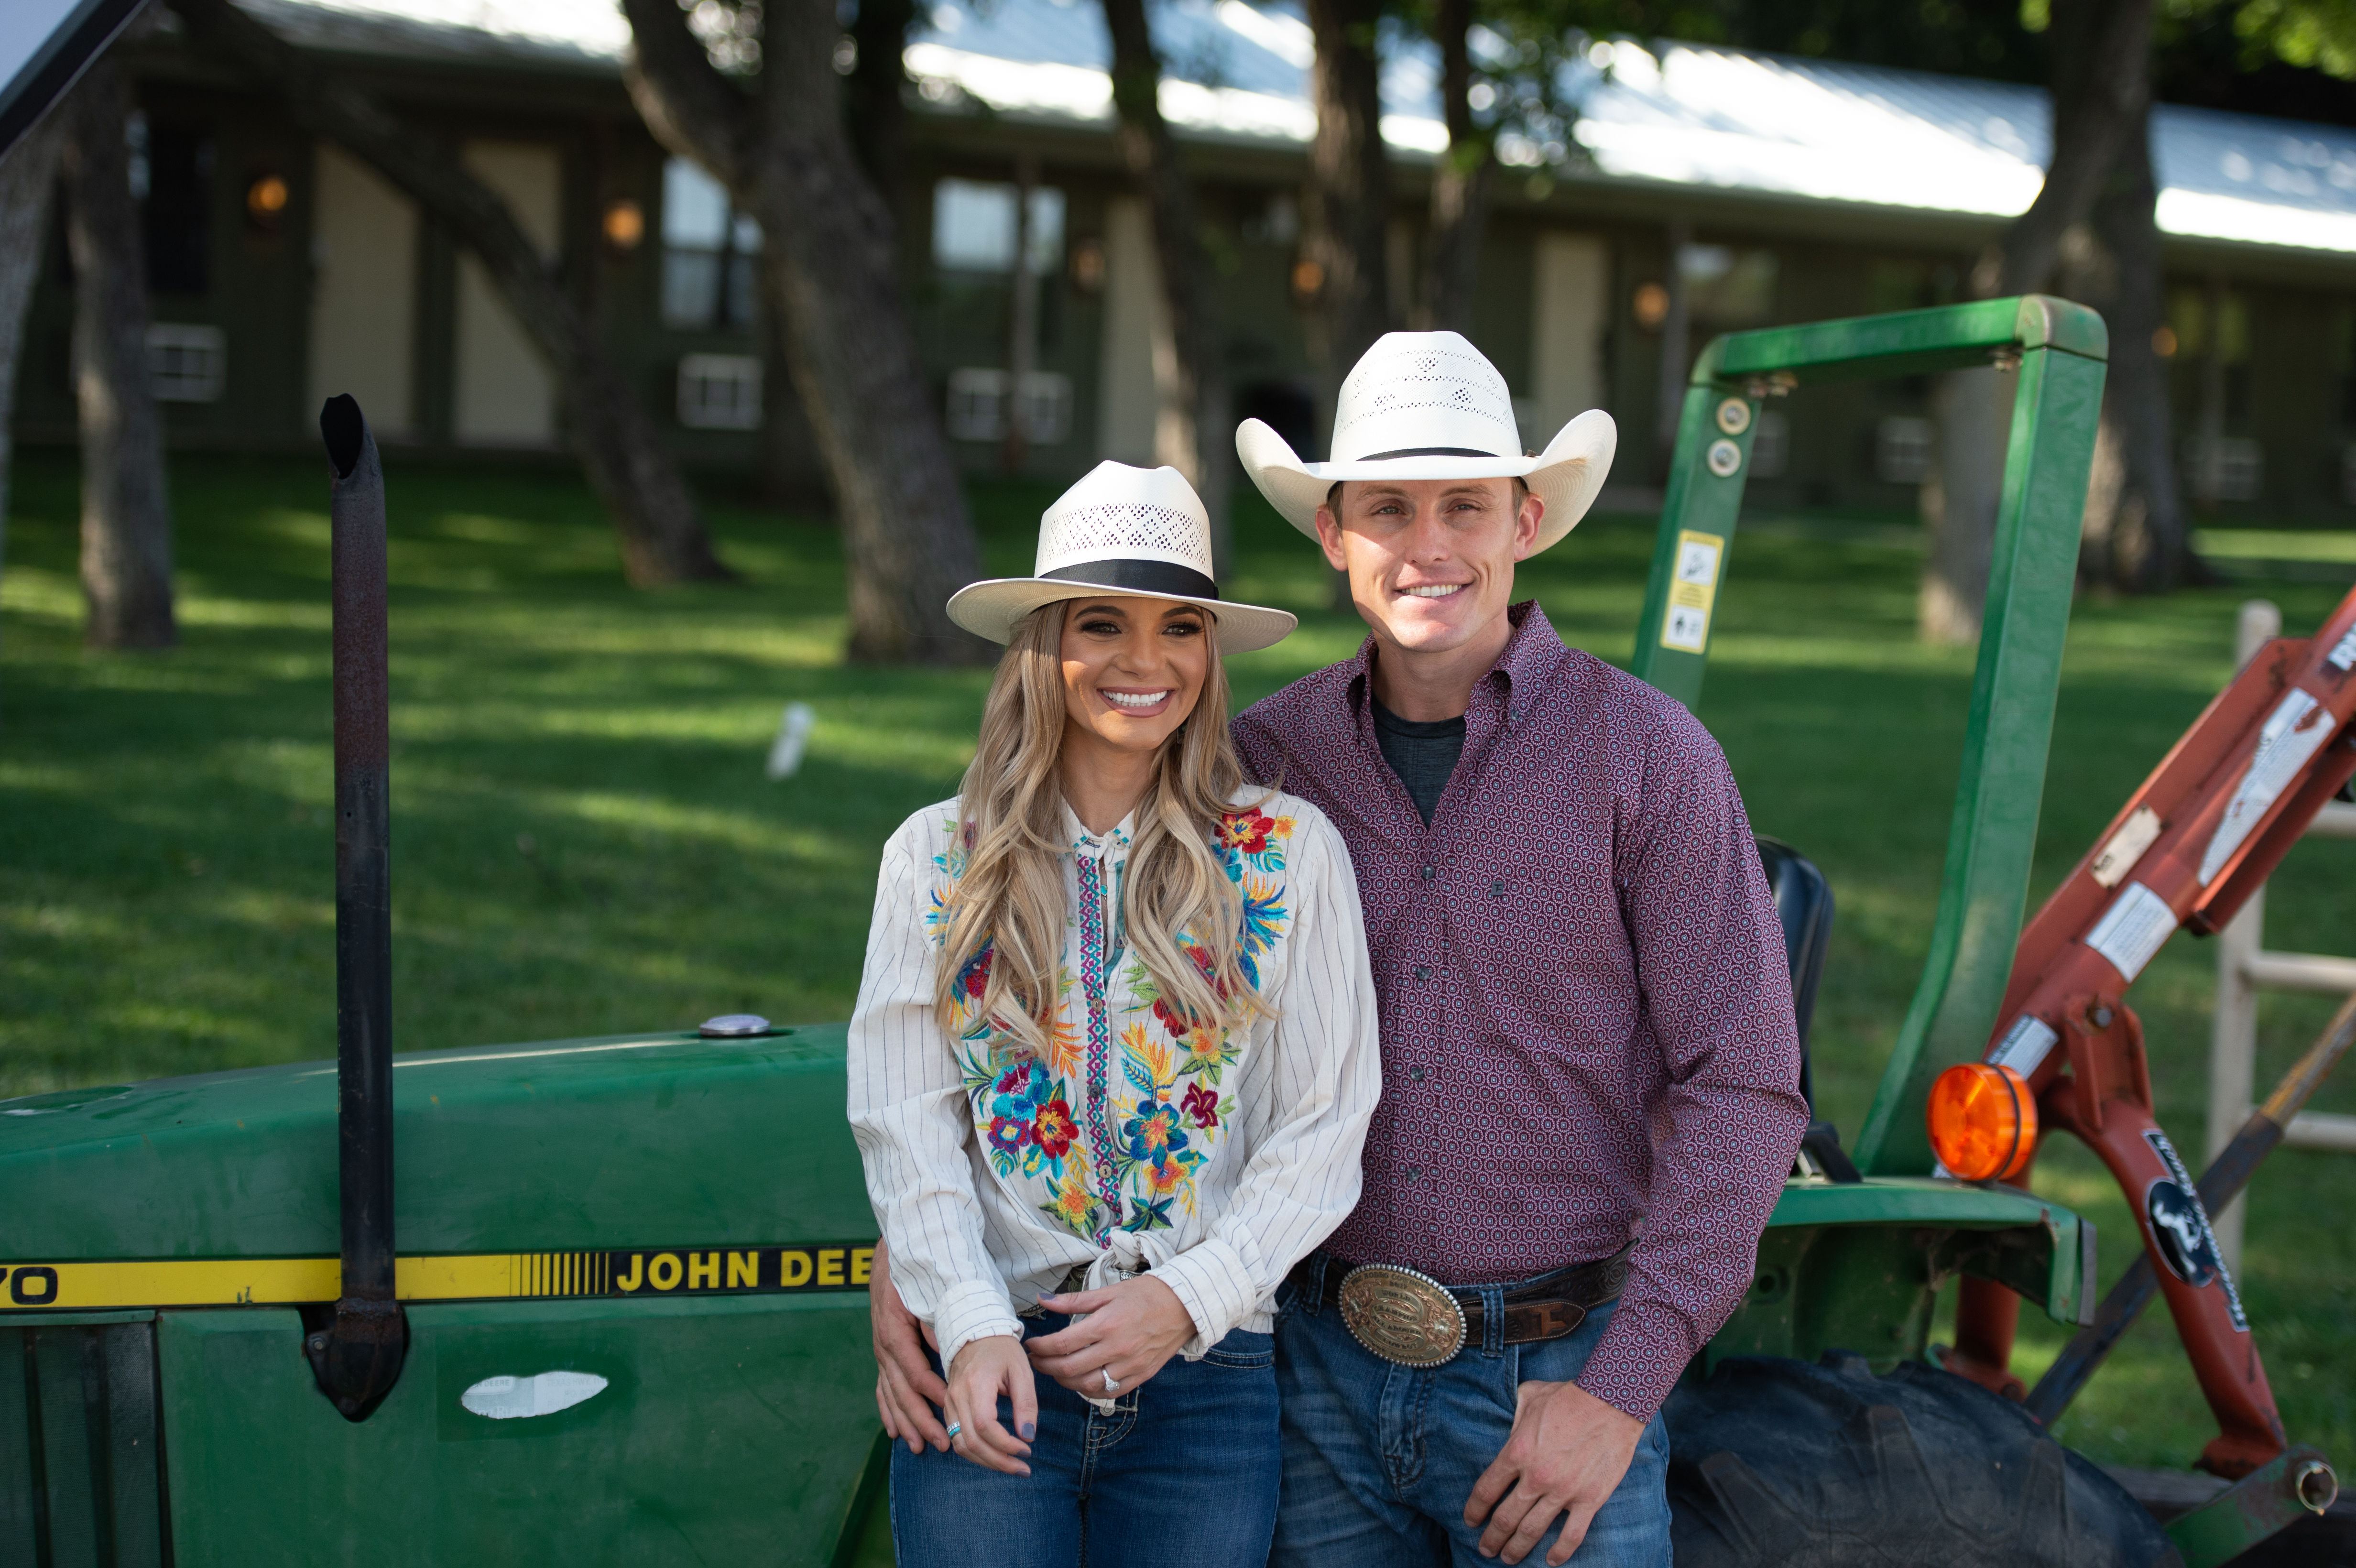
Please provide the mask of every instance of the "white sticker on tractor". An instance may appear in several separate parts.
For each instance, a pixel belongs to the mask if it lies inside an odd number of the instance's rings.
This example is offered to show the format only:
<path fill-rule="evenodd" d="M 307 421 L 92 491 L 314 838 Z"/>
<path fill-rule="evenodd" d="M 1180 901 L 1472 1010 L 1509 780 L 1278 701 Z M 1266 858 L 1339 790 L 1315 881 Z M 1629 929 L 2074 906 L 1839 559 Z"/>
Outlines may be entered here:
<path fill-rule="evenodd" d="M 2206 886 L 2250 835 L 2286 785 L 2329 737 L 2334 728 L 2329 713 L 2308 693 L 2295 688 L 2287 691 L 2263 726 L 2248 771 L 2233 795 L 2203 856 L 2199 871 L 2199 880 Z"/>
<path fill-rule="evenodd" d="M 1676 556 L 1660 640 L 1662 646 L 1697 655 L 1706 652 L 1709 622 L 1725 541 L 1716 535 L 1686 529 L 1679 533 Z"/>
<path fill-rule="evenodd" d="M 2329 664 L 2344 672 L 2356 668 L 2356 629 L 2351 629 L 2335 645 L 2327 659 Z"/>
<path fill-rule="evenodd" d="M 2166 1135 L 2158 1128 L 2147 1128 L 2141 1135 L 2170 1174 L 2147 1185 L 2145 1202 L 2146 1218 L 2162 1263 L 2177 1277 L 2198 1290 L 2212 1283 L 2222 1284 L 2233 1326 L 2239 1331 L 2248 1333 L 2248 1320 L 2235 1284 L 2220 1251 L 2196 1183 Z"/>
<path fill-rule="evenodd" d="M 2131 881 L 2113 902 L 2085 938 L 2085 944 L 2107 959 L 2126 981 L 2132 983 L 2178 926 L 2178 919 L 2169 903 L 2140 882 Z"/>
<path fill-rule="evenodd" d="M 2090 874 L 2096 884 L 2106 889 L 2117 886 L 2160 835 L 2164 826 L 2156 812 L 2148 806 L 2138 807 L 2102 848 L 2092 865 Z"/>
<path fill-rule="evenodd" d="M 607 1388 L 609 1380 L 596 1374 L 562 1371 L 552 1371 L 528 1377 L 503 1375 L 483 1379 L 464 1391 L 460 1402 L 468 1412 L 494 1420 L 527 1418 L 554 1413 L 581 1403 Z"/>
<path fill-rule="evenodd" d="M 2058 1033 L 2034 1015 L 2023 1014 L 2014 1024 L 1996 1049 L 1987 1059 L 1989 1064 L 2010 1068 L 2026 1079 L 2033 1074 L 2058 1041 Z"/>

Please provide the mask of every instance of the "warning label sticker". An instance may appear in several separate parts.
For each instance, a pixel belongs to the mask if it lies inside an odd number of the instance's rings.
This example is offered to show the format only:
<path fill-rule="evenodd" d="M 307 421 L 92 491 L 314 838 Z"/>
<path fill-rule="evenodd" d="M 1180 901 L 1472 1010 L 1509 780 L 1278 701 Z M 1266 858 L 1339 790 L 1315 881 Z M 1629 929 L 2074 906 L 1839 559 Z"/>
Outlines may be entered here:
<path fill-rule="evenodd" d="M 2033 1074 L 2045 1059 L 2059 1038 L 2055 1030 L 2033 1015 L 2025 1014 L 2018 1019 L 1993 1052 L 1986 1059 L 1989 1064 L 2009 1068 L 2027 1078 Z"/>
<path fill-rule="evenodd" d="M 2204 887 L 2214 878 L 2265 816 L 2285 787 L 2330 736 L 2334 728 L 2329 713 L 2306 691 L 2295 688 L 2286 692 L 2263 725 L 2255 752 L 2205 850 L 2198 874 Z"/>
<path fill-rule="evenodd" d="M 1677 551 L 1660 640 L 1662 646 L 1697 655 L 1706 653 L 1709 623 L 1725 541 L 1718 536 L 1686 529 L 1678 534 Z"/>
<path fill-rule="evenodd" d="M 680 1247 L 494 1254 L 406 1255 L 396 1258 L 396 1296 L 405 1301 L 642 1296 L 865 1290 L 870 1285 L 875 1243 L 870 1241 L 788 1246 Z M 0 1263 L 0 1312 L 91 1311 L 159 1307 L 288 1305 L 335 1300 L 341 1287 L 337 1258 Z"/>
<path fill-rule="evenodd" d="M 2109 961 L 2126 981 L 2132 982 L 2178 926 L 2177 916 L 2167 901 L 2138 881 L 2129 881 L 2084 939 L 2086 944 Z"/>

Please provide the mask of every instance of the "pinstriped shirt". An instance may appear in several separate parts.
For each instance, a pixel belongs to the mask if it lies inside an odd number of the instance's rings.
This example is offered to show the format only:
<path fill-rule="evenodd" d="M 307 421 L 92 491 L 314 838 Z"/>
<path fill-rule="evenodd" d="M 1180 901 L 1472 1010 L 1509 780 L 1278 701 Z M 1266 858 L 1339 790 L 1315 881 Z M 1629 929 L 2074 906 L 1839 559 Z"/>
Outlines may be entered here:
<path fill-rule="evenodd" d="M 1427 826 L 1379 750 L 1369 709 L 1370 641 L 1356 657 L 1300 680 L 1240 714 L 1232 728 L 1246 770 L 1323 806 L 1348 846 L 1363 900 L 1382 1019 L 1383 1094 L 1365 1147 L 1365 1195 L 1328 1247 L 1348 1262 L 1404 1264 L 1452 1285 L 1508 1282 L 1611 1253 L 1638 1235 L 1624 1295 L 1580 1383 L 1640 1420 L 1653 1415 L 1689 1360 L 1731 1312 L 1750 1281 L 1757 1244 L 1805 1125 L 1793 1008 L 1782 938 L 1742 804 L 1719 746 L 1682 704 L 1559 641 L 1535 603 L 1521 603 L 1506 649 L 1471 695 L 1462 755 Z"/>
<path fill-rule="evenodd" d="M 936 1332 L 945 1364 L 972 1338 L 1021 1332 L 1016 1314 L 1086 1264 L 1091 1288 L 1146 1268 L 1175 1292 L 1197 1330 L 1182 1353 L 1196 1359 L 1236 1328 L 1268 1331 L 1275 1287 L 1356 1203 L 1365 1130 L 1379 1091 L 1375 1003 L 1356 885 L 1339 836 L 1320 810 L 1290 796 L 1248 789 L 1215 829 L 1214 848 L 1244 898 L 1239 959 L 1265 1008 L 1234 1029 L 1201 1026 L 1166 1004 L 1125 940 L 1120 917 L 1132 824 L 1094 836 L 1065 810 L 1065 945 L 1056 1005 L 1043 1055 L 993 1027 L 980 1007 L 991 955 L 973 955 L 958 975 L 956 1019 L 946 1028 L 933 1004 L 945 903 L 966 865 L 956 800 L 918 811 L 891 837 L 884 857 L 861 990 L 849 1032 L 849 1113 L 898 1294 Z M 1201 953 L 1194 933 L 1179 933 L 1183 950 Z"/>

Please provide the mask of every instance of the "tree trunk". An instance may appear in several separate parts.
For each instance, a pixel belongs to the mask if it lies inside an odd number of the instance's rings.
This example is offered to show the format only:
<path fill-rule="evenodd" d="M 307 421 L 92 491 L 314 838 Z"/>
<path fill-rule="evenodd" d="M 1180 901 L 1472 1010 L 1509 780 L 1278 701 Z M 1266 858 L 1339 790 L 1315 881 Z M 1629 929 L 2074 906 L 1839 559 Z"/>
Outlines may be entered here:
<path fill-rule="evenodd" d="M 70 115 L 63 155 L 70 250 L 74 266 L 74 371 L 82 459 L 80 573 L 87 606 L 85 643 L 98 648 L 162 648 L 177 642 L 173 599 L 171 522 L 166 481 L 160 414 L 151 390 L 145 338 L 149 321 L 141 224 L 130 181 L 125 125 L 132 105 L 126 82 L 111 54 L 94 61 L 61 111 Z"/>
<path fill-rule="evenodd" d="M 847 113 L 853 147 L 870 181 L 887 198 L 900 188 L 905 116 L 904 92 L 908 83 L 904 59 L 907 32 L 915 18 L 915 0 L 858 0 L 856 14 L 849 30 L 856 49 L 856 62 L 846 84 Z"/>
<path fill-rule="evenodd" d="M 2164 286 L 2147 109 L 2136 133 L 2128 138 L 2092 216 L 2094 238 L 2106 253 L 2114 285 L 2103 306 L 2111 335 L 2094 495 L 2090 497 L 2082 551 L 2082 573 L 2127 592 L 2156 592 L 2210 577 L 2206 567 L 2191 550 L 2184 507 L 2172 456 L 2174 445 L 2167 365 L 2154 344 L 2164 320 Z"/>
<path fill-rule="evenodd" d="M 1974 272 L 1975 292 L 1984 298 L 2034 291 L 2045 285 L 2058 262 L 2064 233 L 2085 219 L 2108 185 L 2122 155 L 2136 136 L 2147 133 L 2153 0 L 2053 0 L 2049 35 L 2051 61 L 2052 144 L 2047 176 L 2036 199 Z"/>
<path fill-rule="evenodd" d="M 1472 0 L 1437 0 L 1432 28 L 1441 57 L 1440 90 L 1449 145 L 1433 170 L 1419 315 L 1421 327 L 1469 333 L 1489 183 L 1494 165 L 1491 144 L 1473 123 L 1470 101 L 1472 75 L 1468 37 L 1472 20 Z"/>
<path fill-rule="evenodd" d="M 1332 417 L 1332 397 L 1350 368 L 1374 341 L 1389 329 L 1387 256 L 1391 199 L 1388 165 L 1381 133 L 1376 30 L 1381 9 L 1377 0 L 1307 0 L 1315 52 L 1312 76 L 1317 124 L 1311 149 L 1306 210 L 1310 257 L 1322 274 L 1317 347 L 1326 374 L 1326 420 Z"/>
<path fill-rule="evenodd" d="M 226 0 L 171 0 L 198 44 L 282 96 L 298 125 L 343 144 L 438 219 L 477 255 L 521 327 L 553 369 L 567 399 L 574 445 L 616 528 L 628 580 L 638 586 L 733 577 L 713 553 L 683 477 L 663 444 L 656 426 L 580 307 L 568 294 L 498 197 L 443 145 L 396 120 L 313 57 L 304 55 Z"/>
<path fill-rule="evenodd" d="M 1211 522 L 1215 571 L 1226 572 L 1232 554 L 1228 496 L 1234 457 L 1231 395 L 1214 299 L 1214 284 L 1193 191 L 1157 101 L 1162 67 L 1152 41 L 1143 0 L 1102 0 L 1112 47 L 1112 80 L 1121 155 L 1149 210 L 1158 271 L 1170 325 L 1174 363 L 1156 424 L 1155 458 L 1181 471 L 1204 502 Z"/>
<path fill-rule="evenodd" d="M 2016 378 L 1987 367 L 1946 373 L 1933 379 L 1932 413 L 1935 438 L 1932 468 L 1919 499 L 1926 530 L 1926 552 L 1918 608 L 1920 634 L 1928 642 L 1969 645 L 1978 639 L 1992 561 L 1995 519 L 2000 505 L 2002 467 Z"/>
<path fill-rule="evenodd" d="M 2051 66 L 2052 144 L 2046 178 L 2031 206 L 1981 258 L 1971 275 L 1972 293 L 1984 299 L 2044 288 L 2060 257 L 2064 234 L 2086 219 L 2131 139 L 2146 126 L 2153 0 L 2053 0 L 2049 40 Z M 2001 473 L 2006 424 L 1987 418 L 1967 387 L 1987 384 L 1979 372 L 1954 372 L 1938 379 L 1933 394 L 1934 417 L 1957 411 L 1964 422 L 1941 432 L 1936 446 L 1939 483 L 1922 487 L 1922 510 L 1927 542 L 1920 630 L 1925 641 L 1967 643 L 1978 640 L 1997 502 L 1993 475 Z"/>
<path fill-rule="evenodd" d="M 0 158 L 0 571 L 5 571 L 10 480 L 13 470 L 12 437 L 15 391 L 18 382 L 27 314 L 45 251 L 48 210 L 65 133 L 66 112 L 57 108 Z"/>
<path fill-rule="evenodd" d="M 978 663 L 991 650 L 947 619 L 946 598 L 980 574 L 980 552 L 901 293 L 894 228 L 887 205 L 860 170 L 842 124 L 833 59 L 839 30 L 833 0 L 781 0 L 766 8 L 761 95 L 756 104 L 712 67 L 673 0 L 623 0 L 637 46 L 627 82 L 644 118 L 659 141 L 712 172 L 764 226 L 763 304 L 781 327 L 793 379 L 823 458 L 841 516 L 849 566 L 850 656 L 866 661 Z"/>
<path fill-rule="evenodd" d="M 1388 224 L 1391 205 L 1388 165 L 1380 129 L 1379 63 L 1376 53 L 1380 0 L 1306 0 L 1314 48 L 1311 84 L 1318 120 L 1311 148 L 1305 218 L 1308 256 L 1320 273 L 1318 307 L 1312 318 L 1312 350 L 1321 371 L 1320 422 L 1326 430 L 1329 445 L 1340 384 L 1371 344 L 1391 328 L 1387 272 Z M 1353 608 L 1347 573 L 1333 572 L 1330 583 L 1332 603 L 1337 611 Z"/>

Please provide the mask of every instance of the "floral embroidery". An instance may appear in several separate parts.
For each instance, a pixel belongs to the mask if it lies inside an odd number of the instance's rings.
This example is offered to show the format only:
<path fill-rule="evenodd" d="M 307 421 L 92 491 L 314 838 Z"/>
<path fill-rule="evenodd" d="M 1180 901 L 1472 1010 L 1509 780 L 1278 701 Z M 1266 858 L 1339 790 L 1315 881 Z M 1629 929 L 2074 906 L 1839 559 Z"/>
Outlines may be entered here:
<path fill-rule="evenodd" d="M 1253 807 L 1242 811 L 1225 815 L 1215 827 L 1215 838 L 1222 848 L 1245 855 L 1261 854 L 1266 851 L 1270 832 L 1276 828 L 1278 819 L 1270 818 Z"/>
<path fill-rule="evenodd" d="M 936 942 L 945 939 L 948 919 L 945 892 L 964 876 L 974 831 L 969 824 L 962 825 L 953 816 L 941 820 L 948 848 L 931 858 L 945 880 L 944 886 L 933 889 L 925 919 L 927 935 Z"/>
<path fill-rule="evenodd" d="M 1194 1213 L 1196 1179 L 1237 1114 L 1235 1097 L 1220 1088 L 1224 1072 L 1237 1061 L 1243 1034 L 1197 1021 L 1159 990 L 1142 964 L 1108 926 L 1114 915 L 1130 839 L 1120 830 L 1075 847 L 1067 888 L 1066 943 L 1044 1061 L 981 1013 L 994 950 L 987 943 L 958 970 L 955 1044 L 977 1134 L 995 1177 L 1065 1230 L 1104 1247 L 1114 1229 L 1140 1232 L 1169 1229 L 1176 1212 Z M 1262 967 L 1289 932 L 1286 859 L 1296 819 L 1246 806 L 1225 815 L 1214 827 L 1213 847 L 1244 899 L 1237 953 L 1247 984 L 1259 987 Z M 955 819 L 945 819 L 927 922 L 935 943 L 945 937 L 946 907 L 970 848 Z M 1212 948 L 1183 932 L 1178 945 L 1205 976 L 1216 966 Z"/>
<path fill-rule="evenodd" d="M 1285 868 L 1284 849 L 1296 826 L 1291 816 L 1269 816 L 1254 807 L 1225 815 L 1215 829 L 1214 839 L 1226 862 L 1230 878 L 1241 881 L 1245 865 L 1263 873 L 1281 872 Z"/>
<path fill-rule="evenodd" d="M 1212 1129 L 1219 1126 L 1219 1102 L 1216 1093 L 1199 1083 L 1189 1086 L 1182 1102 L 1182 1109 L 1192 1118 L 1198 1128 Z"/>
<path fill-rule="evenodd" d="M 1033 1137 L 1044 1155 L 1060 1160 L 1066 1154 L 1078 1132 L 1065 1100 L 1057 1098 L 1040 1106 L 1035 1115 L 1032 1130 Z"/>
<path fill-rule="evenodd" d="M 961 971 L 958 982 L 959 992 L 972 1003 L 978 1004 L 986 990 L 994 947 L 986 942 Z"/>

